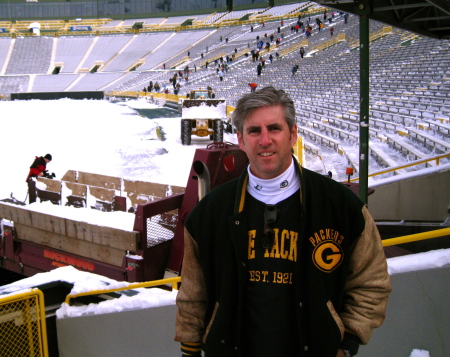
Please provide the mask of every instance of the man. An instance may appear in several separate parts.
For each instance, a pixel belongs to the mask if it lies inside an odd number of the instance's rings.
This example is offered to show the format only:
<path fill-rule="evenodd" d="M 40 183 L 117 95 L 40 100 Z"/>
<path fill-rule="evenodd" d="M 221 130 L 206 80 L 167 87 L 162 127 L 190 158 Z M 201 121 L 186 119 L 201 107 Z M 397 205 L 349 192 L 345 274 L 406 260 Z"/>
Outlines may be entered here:
<path fill-rule="evenodd" d="M 377 228 L 365 205 L 345 186 L 326 177 L 298 166 L 291 153 L 297 134 L 294 104 L 284 91 L 268 87 L 245 95 L 238 102 L 233 117 L 240 148 L 247 154 L 250 164 L 240 178 L 218 186 L 202 199 L 188 217 L 185 227 L 185 252 L 182 273 L 182 282 L 177 298 L 178 307 L 175 340 L 180 342 L 184 355 L 200 356 L 201 345 L 206 357 L 235 356 L 249 357 L 262 356 L 281 356 L 342 357 L 356 355 L 360 343 L 367 344 L 373 329 L 381 325 L 384 319 L 388 295 L 391 289 L 386 261 Z"/>
<path fill-rule="evenodd" d="M 257 75 L 260 76 L 261 76 L 262 71 L 262 67 L 263 68 L 261 63 L 258 63 L 257 68 Z"/>
<path fill-rule="evenodd" d="M 28 186 L 29 204 L 36 202 L 37 195 L 35 177 L 43 177 L 45 173 L 46 169 L 46 165 L 52 160 L 52 154 L 47 154 L 43 157 L 38 157 L 36 156 L 34 161 L 30 167 L 30 170 L 26 180 Z"/>
<path fill-rule="evenodd" d="M 301 47 L 299 53 L 300 51 L 300 55 L 303 60 L 305 54 L 305 50 L 304 47 Z"/>
<path fill-rule="evenodd" d="M 251 92 L 255 92 L 258 85 L 256 84 L 258 83 L 250 82 L 252 83 L 248 83 Z"/>
<path fill-rule="evenodd" d="M 225 72 L 221 69 L 219 69 L 218 74 L 220 81 L 223 81 L 224 73 Z"/>

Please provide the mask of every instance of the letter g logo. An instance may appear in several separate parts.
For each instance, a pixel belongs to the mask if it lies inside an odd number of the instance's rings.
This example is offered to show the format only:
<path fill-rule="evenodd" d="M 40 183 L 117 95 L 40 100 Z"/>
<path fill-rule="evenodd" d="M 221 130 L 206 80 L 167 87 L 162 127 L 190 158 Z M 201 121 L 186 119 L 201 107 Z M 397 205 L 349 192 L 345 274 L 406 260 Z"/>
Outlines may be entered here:
<path fill-rule="evenodd" d="M 343 253 L 341 247 L 332 241 L 324 241 L 315 248 L 313 252 L 313 261 L 317 268 L 327 273 L 331 272 L 342 263 L 343 259 Z"/>

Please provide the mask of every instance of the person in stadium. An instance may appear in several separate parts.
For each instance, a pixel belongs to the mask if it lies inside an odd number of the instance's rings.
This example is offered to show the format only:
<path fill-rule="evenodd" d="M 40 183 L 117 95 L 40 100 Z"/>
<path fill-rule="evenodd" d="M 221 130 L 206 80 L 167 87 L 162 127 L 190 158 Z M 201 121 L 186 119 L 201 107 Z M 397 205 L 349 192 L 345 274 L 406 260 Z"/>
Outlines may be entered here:
<path fill-rule="evenodd" d="M 250 88 L 251 93 L 252 92 L 255 92 L 258 85 L 257 84 L 257 83 L 252 82 L 248 84 Z"/>
<path fill-rule="evenodd" d="M 262 70 L 263 67 L 261 63 L 258 63 L 257 68 L 257 75 L 260 76 L 261 76 Z"/>
<path fill-rule="evenodd" d="M 305 54 L 305 50 L 304 47 L 301 47 L 299 51 L 301 58 L 303 59 Z"/>
<path fill-rule="evenodd" d="M 38 157 L 37 155 L 30 168 L 26 181 L 28 186 L 28 190 L 29 204 L 36 202 L 37 195 L 36 188 L 36 184 L 35 177 L 44 177 L 46 170 L 46 166 L 52 159 L 52 154 L 47 154 L 44 156 Z"/>
<path fill-rule="evenodd" d="M 238 100 L 232 119 L 237 131 L 239 146 L 248 155 L 249 165 L 239 178 L 218 186 L 201 199 L 185 221 L 185 249 L 181 275 L 182 281 L 177 297 L 176 336 L 184 355 L 200 356 L 203 348 L 206 357 L 235 356 L 249 357 L 280 356 L 342 357 L 355 355 L 360 345 L 368 342 L 373 329 L 381 325 L 385 316 L 388 297 L 391 289 L 386 260 L 377 228 L 367 208 L 352 191 L 340 183 L 298 165 L 292 154 L 292 148 L 298 138 L 294 103 L 283 90 L 266 87 L 258 91 L 246 94 Z"/>
<path fill-rule="evenodd" d="M 224 73 L 224 71 L 220 68 L 218 68 L 218 74 L 220 81 L 223 81 Z"/>

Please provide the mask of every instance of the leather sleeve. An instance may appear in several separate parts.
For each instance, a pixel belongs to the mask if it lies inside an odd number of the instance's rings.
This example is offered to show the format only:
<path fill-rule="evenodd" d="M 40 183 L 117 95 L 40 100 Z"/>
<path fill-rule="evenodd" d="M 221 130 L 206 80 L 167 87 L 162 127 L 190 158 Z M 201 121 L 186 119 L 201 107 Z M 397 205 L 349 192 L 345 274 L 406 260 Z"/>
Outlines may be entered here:
<path fill-rule="evenodd" d="M 344 308 L 340 315 L 348 333 L 350 332 L 358 337 L 362 344 L 368 343 L 373 330 L 381 325 L 385 318 L 388 296 L 391 291 L 390 278 L 387 269 L 387 264 L 379 233 L 374 221 L 365 205 L 362 210 L 365 220 L 365 228 L 352 250 L 351 263 L 349 274 L 345 285 Z"/>
<path fill-rule="evenodd" d="M 204 278 L 199 261 L 197 244 L 185 228 L 184 243 L 184 256 L 181 274 L 181 285 L 177 295 L 176 302 L 178 309 L 176 316 L 176 332 L 175 341 L 181 342 L 192 343 L 201 342 L 204 334 L 205 326 L 204 320 L 206 307 L 206 291 L 204 282 Z"/>

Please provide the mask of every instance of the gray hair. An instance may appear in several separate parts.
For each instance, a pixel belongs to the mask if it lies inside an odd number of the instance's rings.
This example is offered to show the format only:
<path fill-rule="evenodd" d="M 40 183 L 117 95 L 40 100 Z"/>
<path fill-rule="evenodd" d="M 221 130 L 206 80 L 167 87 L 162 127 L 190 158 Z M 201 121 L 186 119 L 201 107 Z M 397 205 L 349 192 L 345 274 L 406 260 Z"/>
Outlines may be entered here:
<path fill-rule="evenodd" d="M 232 115 L 232 122 L 238 132 L 242 133 L 245 120 L 253 111 L 261 107 L 268 106 L 282 105 L 284 112 L 284 116 L 290 131 L 296 122 L 294 103 L 284 90 L 278 90 L 271 86 L 263 88 L 260 90 L 250 93 L 244 95 L 238 100 L 236 108 Z"/>

